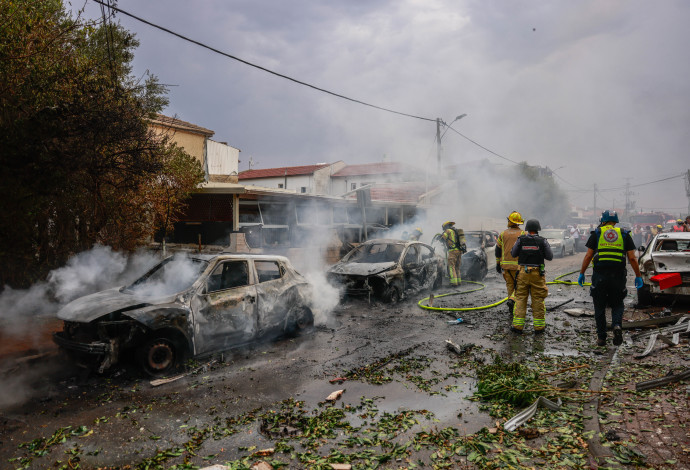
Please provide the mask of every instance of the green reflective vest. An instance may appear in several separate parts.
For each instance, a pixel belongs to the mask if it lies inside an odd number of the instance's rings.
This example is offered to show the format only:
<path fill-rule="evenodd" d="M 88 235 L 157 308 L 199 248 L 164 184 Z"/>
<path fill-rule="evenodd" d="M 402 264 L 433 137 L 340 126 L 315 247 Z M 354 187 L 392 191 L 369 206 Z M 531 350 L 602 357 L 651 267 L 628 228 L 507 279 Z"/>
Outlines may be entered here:
<path fill-rule="evenodd" d="M 595 265 L 614 265 L 625 264 L 625 255 L 623 234 L 620 228 L 612 226 L 603 226 L 599 236 L 597 248 L 597 257 L 595 261 Z"/>

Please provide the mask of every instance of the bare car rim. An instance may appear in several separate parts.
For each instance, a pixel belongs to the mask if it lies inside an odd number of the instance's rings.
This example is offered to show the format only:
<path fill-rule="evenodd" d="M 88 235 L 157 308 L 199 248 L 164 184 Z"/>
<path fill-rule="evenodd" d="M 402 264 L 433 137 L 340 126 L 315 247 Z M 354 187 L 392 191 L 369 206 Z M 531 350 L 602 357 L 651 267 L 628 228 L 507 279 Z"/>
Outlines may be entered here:
<path fill-rule="evenodd" d="M 163 374 L 175 368 L 176 352 L 175 344 L 166 339 L 156 339 L 148 342 L 142 349 L 141 354 L 142 365 L 145 371 L 151 375 L 158 375 Z"/>

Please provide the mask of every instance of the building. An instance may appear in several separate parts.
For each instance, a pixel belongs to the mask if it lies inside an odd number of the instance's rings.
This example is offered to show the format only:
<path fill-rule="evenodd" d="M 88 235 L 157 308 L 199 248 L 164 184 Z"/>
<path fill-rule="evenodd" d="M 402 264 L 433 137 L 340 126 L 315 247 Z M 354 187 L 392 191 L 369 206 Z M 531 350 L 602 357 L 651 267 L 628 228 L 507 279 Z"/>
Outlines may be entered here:
<path fill-rule="evenodd" d="M 223 142 L 211 141 L 214 131 L 196 125 L 179 119 L 158 114 L 155 118 L 150 121 L 150 127 L 155 133 L 166 136 L 200 162 L 205 173 L 207 181 L 238 183 L 239 156 L 240 150 L 230 146 Z"/>
<path fill-rule="evenodd" d="M 348 165 L 331 175 L 332 183 L 332 195 L 341 195 L 357 189 L 363 186 L 385 183 L 416 182 L 424 181 L 425 177 L 424 171 L 398 162 L 379 162 L 379 163 Z"/>
<path fill-rule="evenodd" d="M 238 178 L 243 184 L 287 190 L 303 194 L 332 194 L 331 179 L 332 174 L 337 172 L 346 166 L 344 162 L 339 161 L 334 163 L 323 163 L 312 165 L 284 167 L 264 169 L 251 169 L 240 173 Z"/>

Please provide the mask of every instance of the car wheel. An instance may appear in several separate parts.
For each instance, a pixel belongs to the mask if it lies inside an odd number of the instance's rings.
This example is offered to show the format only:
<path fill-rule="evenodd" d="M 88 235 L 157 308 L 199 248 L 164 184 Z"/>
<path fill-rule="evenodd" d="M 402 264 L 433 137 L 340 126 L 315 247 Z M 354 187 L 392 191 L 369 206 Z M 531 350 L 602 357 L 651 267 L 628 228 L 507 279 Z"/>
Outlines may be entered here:
<path fill-rule="evenodd" d="M 401 298 L 400 292 L 398 288 L 394 286 L 389 287 L 389 288 L 385 297 L 385 301 L 389 303 L 394 304 L 399 302 Z"/>
<path fill-rule="evenodd" d="M 313 314 L 310 309 L 303 306 L 292 308 L 288 315 L 286 321 L 285 333 L 289 336 L 294 336 L 312 328 L 314 324 L 314 319 Z"/>
<path fill-rule="evenodd" d="M 157 377 L 165 375 L 178 369 L 180 361 L 181 349 L 176 341 L 170 339 L 165 337 L 154 337 L 143 344 L 138 351 L 139 363 L 144 371 L 149 375 L 153 377 Z"/>
<path fill-rule="evenodd" d="M 563 258 L 564 258 L 566 254 L 566 250 L 564 245 L 561 250 L 560 257 Z"/>

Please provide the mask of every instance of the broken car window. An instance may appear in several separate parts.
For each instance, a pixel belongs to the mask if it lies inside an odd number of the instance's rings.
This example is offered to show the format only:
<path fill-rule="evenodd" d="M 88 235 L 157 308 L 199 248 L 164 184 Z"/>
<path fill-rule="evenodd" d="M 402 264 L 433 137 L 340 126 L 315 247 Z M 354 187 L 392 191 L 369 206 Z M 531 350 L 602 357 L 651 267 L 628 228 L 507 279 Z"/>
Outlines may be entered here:
<path fill-rule="evenodd" d="M 192 259 L 180 256 L 175 256 L 164 260 L 130 285 L 123 289 L 124 292 L 133 293 L 146 297 L 159 297 L 171 295 L 188 289 L 198 278 L 208 266 L 208 261 L 197 259 Z"/>
<path fill-rule="evenodd" d="M 265 282 L 281 278 L 283 274 L 283 271 L 278 263 L 274 261 L 255 261 L 255 265 L 258 277 L 259 282 Z"/>
<path fill-rule="evenodd" d="M 399 259 L 405 245 L 378 243 L 361 245 L 348 257 L 347 261 L 357 263 L 376 263 L 397 262 Z"/>
<path fill-rule="evenodd" d="M 417 262 L 417 250 L 415 246 L 410 246 L 408 249 L 407 253 L 405 254 L 404 263 L 402 264 L 407 265 L 416 264 Z"/>
<path fill-rule="evenodd" d="M 233 288 L 245 286 L 249 284 L 248 273 L 248 266 L 246 261 L 228 261 L 218 265 L 209 277 L 207 285 L 207 293 Z"/>

